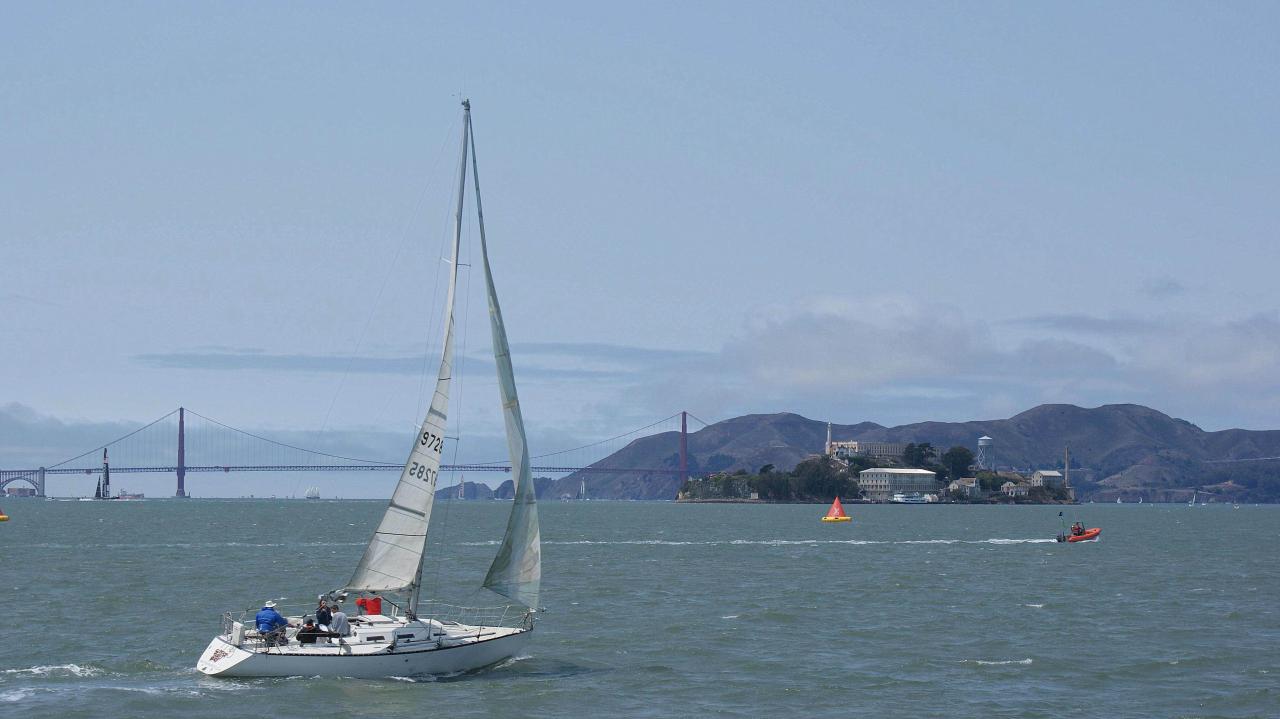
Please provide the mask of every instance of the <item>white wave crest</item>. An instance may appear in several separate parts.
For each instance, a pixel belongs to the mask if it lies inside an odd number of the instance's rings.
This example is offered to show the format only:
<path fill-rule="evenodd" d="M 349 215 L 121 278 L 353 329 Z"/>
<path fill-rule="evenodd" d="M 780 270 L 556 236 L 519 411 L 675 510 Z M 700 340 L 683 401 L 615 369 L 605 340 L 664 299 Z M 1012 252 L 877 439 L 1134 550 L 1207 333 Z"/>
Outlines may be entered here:
<path fill-rule="evenodd" d="M 34 676 L 60 675 L 64 674 L 79 677 L 90 677 L 102 674 L 103 670 L 97 667 L 87 666 L 82 666 L 75 664 L 65 664 L 63 665 L 43 665 L 26 668 L 0 670 L 0 674 L 24 674 Z"/>
<path fill-rule="evenodd" d="M 0 692 L 0 702 L 18 702 L 23 700 L 36 693 L 37 689 L 29 687 L 20 688 L 3 692 Z"/>
<path fill-rule="evenodd" d="M 962 663 L 973 663 L 978 665 L 991 666 L 1018 665 L 1031 665 L 1034 661 L 1030 658 L 1018 660 L 963 660 Z"/>

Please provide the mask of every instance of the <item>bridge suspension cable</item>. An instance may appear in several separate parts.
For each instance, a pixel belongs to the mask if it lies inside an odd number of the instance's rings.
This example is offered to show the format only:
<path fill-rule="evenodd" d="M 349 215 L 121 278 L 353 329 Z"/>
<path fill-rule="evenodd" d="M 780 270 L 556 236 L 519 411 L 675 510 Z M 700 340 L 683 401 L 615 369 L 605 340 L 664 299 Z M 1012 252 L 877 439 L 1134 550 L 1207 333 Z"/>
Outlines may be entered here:
<path fill-rule="evenodd" d="M 385 465 L 390 463 L 384 461 L 350 457 L 300 447 L 261 436 L 232 426 L 198 413 L 188 408 L 187 413 L 223 428 L 269 444 L 284 448 L 329 458 L 375 465 Z"/>
<path fill-rule="evenodd" d="M 677 412 L 667 417 L 642 427 L 609 438 L 586 444 L 581 446 L 532 456 L 530 459 L 541 459 L 584 450 L 607 444 L 652 428 L 678 417 L 680 413 Z M 498 461 L 478 463 L 482 465 L 500 464 L 507 460 L 498 460 Z"/>
<path fill-rule="evenodd" d="M 691 413 L 688 413 L 688 417 L 695 420 L 701 424 L 705 427 L 710 425 L 711 423 L 705 421 L 699 418 Z"/>

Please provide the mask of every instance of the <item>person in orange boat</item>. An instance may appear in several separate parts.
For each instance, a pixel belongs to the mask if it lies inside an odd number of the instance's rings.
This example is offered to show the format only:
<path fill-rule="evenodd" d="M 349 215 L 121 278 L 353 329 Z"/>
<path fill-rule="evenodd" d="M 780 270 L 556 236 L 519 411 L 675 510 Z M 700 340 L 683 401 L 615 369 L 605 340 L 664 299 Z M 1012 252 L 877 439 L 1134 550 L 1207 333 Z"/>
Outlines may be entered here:
<path fill-rule="evenodd" d="M 1085 530 L 1083 524 L 1080 522 L 1076 522 L 1071 526 L 1072 534 L 1076 536 L 1080 536 L 1084 534 Z"/>

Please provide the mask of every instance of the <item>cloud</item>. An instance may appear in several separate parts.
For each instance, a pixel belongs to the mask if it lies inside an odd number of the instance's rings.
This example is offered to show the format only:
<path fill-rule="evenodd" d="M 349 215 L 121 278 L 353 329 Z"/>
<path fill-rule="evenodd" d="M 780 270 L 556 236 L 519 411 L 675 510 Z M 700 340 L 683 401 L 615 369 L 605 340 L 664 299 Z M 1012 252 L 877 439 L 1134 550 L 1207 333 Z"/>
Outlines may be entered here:
<path fill-rule="evenodd" d="M 293 353 L 268 353 L 262 350 L 241 348 L 209 351 L 185 351 L 135 355 L 133 360 L 144 366 L 160 369 L 181 369 L 215 371 L 242 371 L 387 374 L 416 375 L 434 371 L 439 359 L 417 356 L 358 356 Z M 522 367 L 522 375 L 534 379 L 586 380 L 615 378 L 627 371 L 624 367 L 587 367 L 578 361 L 578 366 L 549 366 L 544 362 L 533 361 Z M 473 353 L 458 360 L 471 364 L 493 367 L 492 357 L 486 354 Z M 595 357 L 623 357 L 622 347 L 613 353 L 605 352 L 600 345 L 594 352 Z M 664 356 L 662 352 L 654 350 L 639 350 L 635 357 Z M 534 359 L 553 352 L 549 347 L 527 352 Z"/>
<path fill-rule="evenodd" d="M 1074 333 L 1110 336 L 1123 336 L 1154 331 L 1160 327 L 1159 323 L 1150 320 L 1133 317 L 1100 317 L 1084 314 L 1050 314 L 1031 316 L 1009 320 L 1006 324 L 1036 329 L 1050 330 Z"/>
<path fill-rule="evenodd" d="M 1154 342 L 1135 347 L 1135 363 L 1156 373 L 1155 379 L 1172 385 L 1181 390 L 1225 391 L 1247 395 L 1280 391 L 1280 320 L 1275 313 L 1260 313 L 1239 320 L 1188 323 L 1178 331 L 1166 332 Z"/>
<path fill-rule="evenodd" d="M 1181 282 L 1170 277 L 1157 277 L 1145 280 L 1140 287 L 1140 291 L 1149 297 L 1157 299 L 1166 299 L 1187 294 L 1191 290 L 1188 286 Z"/>
<path fill-rule="evenodd" d="M 751 412 L 791 411 L 848 422 L 867 420 L 893 424 L 930 419 L 957 420 L 1004 417 L 1043 402 L 1065 402 L 1090 406 L 1121 401 L 1146 404 L 1207 426 L 1270 426 L 1280 410 L 1280 318 L 1266 313 L 1232 320 L 1183 314 L 1098 316 L 1082 313 L 1040 315 L 998 322 L 970 316 L 957 307 L 925 303 L 910 297 L 825 296 L 763 308 L 715 352 L 570 342 L 519 343 L 513 347 L 522 400 L 531 427 L 555 429 L 555 449 L 607 436 L 686 408 L 709 420 Z M 230 348 L 138 356 L 137 361 L 150 367 L 216 371 L 313 372 L 420 375 L 425 365 L 421 356 L 347 357 Z M 502 418 L 494 407 L 474 400 L 467 410 L 472 429 L 500 438 Z M 492 360 L 484 348 L 465 357 L 467 373 L 492 373 Z"/>
<path fill-rule="evenodd" d="M 571 355 L 575 357 L 640 364 L 680 362 L 713 356 L 713 353 L 700 351 L 651 348 L 601 343 L 545 342 L 514 343 L 512 349 L 524 355 Z"/>
<path fill-rule="evenodd" d="M 1115 402 L 1140 402 L 1212 426 L 1273 426 L 1280 406 L 1280 317 L 1265 313 L 1236 320 L 1189 316 L 1101 317 L 1084 314 L 1045 315 L 996 324 L 967 316 L 956 308 L 932 305 L 905 298 L 816 298 L 791 307 L 773 307 L 765 320 L 750 324 L 713 359 L 681 367 L 681 380 L 655 378 L 654 386 L 677 385 L 689 403 L 704 401 L 728 413 L 787 410 L 845 421 L 871 420 L 891 424 L 929 419 L 968 419 L 998 417 L 1045 402 L 1066 402 L 1090 406 Z"/>
<path fill-rule="evenodd" d="M 152 368 L 222 371 L 254 370 L 300 372 L 350 372 L 416 374 L 422 370 L 422 358 L 406 357 L 367 357 L 301 354 L 269 354 L 260 350 L 245 349 L 141 354 L 134 357 L 135 361 Z"/>
<path fill-rule="evenodd" d="M 142 426 L 140 422 L 116 421 L 64 420 L 41 414 L 28 406 L 16 403 L 9 403 L 0 407 L 0 468 L 25 469 L 41 466 L 48 466 L 92 449 Z"/>

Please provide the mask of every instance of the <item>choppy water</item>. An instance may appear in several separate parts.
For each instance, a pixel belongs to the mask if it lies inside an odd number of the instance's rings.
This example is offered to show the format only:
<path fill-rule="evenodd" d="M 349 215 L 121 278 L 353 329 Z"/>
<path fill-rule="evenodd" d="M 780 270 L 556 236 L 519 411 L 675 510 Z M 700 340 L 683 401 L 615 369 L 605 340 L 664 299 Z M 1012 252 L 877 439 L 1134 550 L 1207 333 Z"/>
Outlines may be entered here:
<path fill-rule="evenodd" d="M 383 506 L 375 502 L 170 500 L 103 504 L 27 500 L 4 503 L 13 520 L 0 526 L 0 584 L 8 609 L 0 637 L 0 717 L 267 716 L 359 715 L 381 717 L 749 716 L 988 717 L 1280 717 L 1280 507 L 1086 505 L 1066 512 L 1104 530 L 1101 543 L 1066 546 L 1053 543 L 1058 507 L 853 506 L 853 525 L 821 525 L 822 507 L 589 502 L 543 504 L 545 614 L 525 655 L 481 674 L 438 680 L 215 680 L 198 675 L 192 666 L 226 611 L 282 596 L 301 602 L 346 581 Z M 437 513 L 427 580 L 468 588 L 477 585 L 505 521 L 506 503 L 446 503 Z M 462 589 L 444 597 L 467 600 Z"/>

